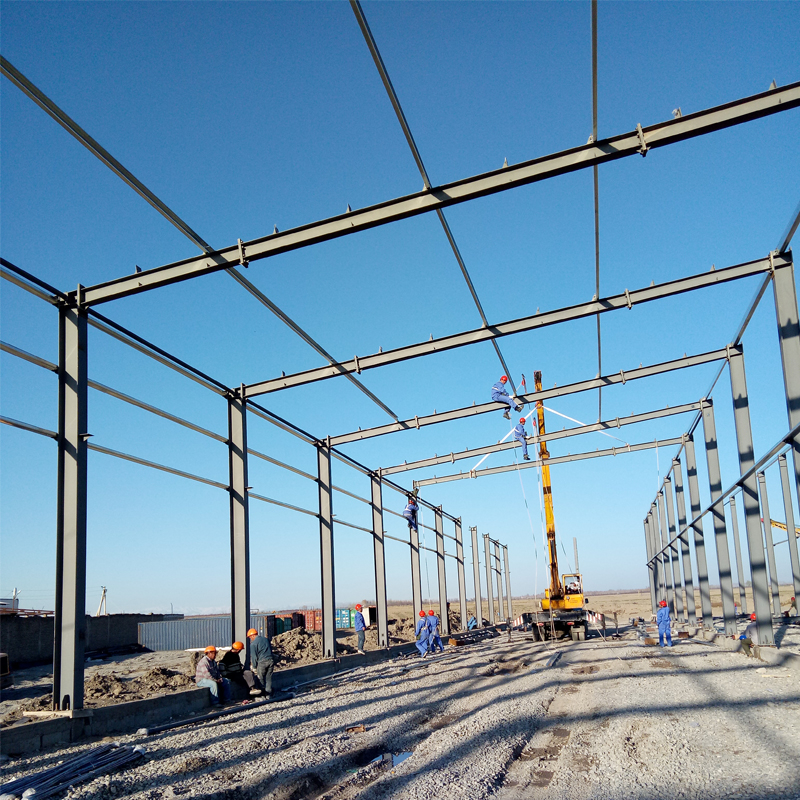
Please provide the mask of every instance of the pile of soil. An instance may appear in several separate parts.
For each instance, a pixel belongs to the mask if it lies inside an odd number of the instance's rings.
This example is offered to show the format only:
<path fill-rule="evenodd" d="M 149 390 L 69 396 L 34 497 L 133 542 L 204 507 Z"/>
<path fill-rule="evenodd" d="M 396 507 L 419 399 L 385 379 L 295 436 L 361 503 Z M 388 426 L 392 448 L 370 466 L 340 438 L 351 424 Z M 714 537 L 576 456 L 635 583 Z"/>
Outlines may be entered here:
<path fill-rule="evenodd" d="M 118 697 L 123 694 L 127 693 L 127 684 L 114 675 L 96 674 L 84 681 L 84 694 L 86 700 L 111 697 Z"/>
<path fill-rule="evenodd" d="M 321 634 L 308 631 L 304 628 L 298 628 L 277 635 L 273 638 L 271 644 L 276 666 L 283 666 L 303 664 L 321 660 L 322 652 Z"/>
<path fill-rule="evenodd" d="M 413 641 L 415 638 L 415 622 L 410 618 L 402 618 L 398 619 L 388 619 L 388 629 L 389 637 L 391 642 L 398 642 Z"/>
<path fill-rule="evenodd" d="M 162 667 L 154 667 L 142 676 L 130 682 L 131 690 L 136 691 L 144 695 L 163 692 L 165 690 L 181 690 L 195 686 L 194 678 L 180 672 Z"/>

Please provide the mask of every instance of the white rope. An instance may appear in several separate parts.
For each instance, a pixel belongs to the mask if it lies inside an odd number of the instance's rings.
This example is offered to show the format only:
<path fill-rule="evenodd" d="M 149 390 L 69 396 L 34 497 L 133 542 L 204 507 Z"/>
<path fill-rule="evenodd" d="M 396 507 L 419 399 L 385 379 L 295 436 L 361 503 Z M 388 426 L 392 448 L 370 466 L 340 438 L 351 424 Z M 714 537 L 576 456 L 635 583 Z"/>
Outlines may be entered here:
<path fill-rule="evenodd" d="M 550 408 L 546 406 L 543 406 L 546 410 L 561 417 L 569 420 L 583 426 L 587 424 L 569 416 Z M 603 431 L 596 431 L 604 435 L 628 445 L 628 442 L 610 434 Z"/>

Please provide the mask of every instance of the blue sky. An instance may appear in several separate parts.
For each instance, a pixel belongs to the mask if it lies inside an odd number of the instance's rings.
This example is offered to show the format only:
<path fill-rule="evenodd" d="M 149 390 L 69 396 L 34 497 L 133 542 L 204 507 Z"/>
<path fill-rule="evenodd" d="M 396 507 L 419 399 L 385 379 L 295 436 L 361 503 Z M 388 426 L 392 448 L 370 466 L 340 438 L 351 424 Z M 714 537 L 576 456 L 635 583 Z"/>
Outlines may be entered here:
<path fill-rule="evenodd" d="M 422 183 L 348 3 L 48 3 L 2 2 L 1 52 L 214 247 L 246 240 L 417 191 Z M 378 3 L 363 7 L 434 185 L 586 143 L 591 130 L 591 48 L 589 3 Z M 600 167 L 601 294 L 609 294 L 766 256 L 777 244 L 797 205 L 800 167 L 796 110 Z M 2 110 L 2 256 L 65 291 L 192 256 L 194 246 L 4 78 L 0 83 Z M 598 129 L 601 138 L 669 119 L 674 107 L 690 113 L 799 79 L 795 40 L 800 11 L 797 3 L 602 3 L 599 7 Z M 335 356 L 344 359 L 479 326 L 480 319 L 435 215 L 425 215 L 251 264 L 246 276 Z M 92 612 L 105 584 L 111 611 L 207 611 L 229 607 L 228 504 L 226 492 L 90 452 L 87 605 Z M 447 216 L 490 322 L 589 300 L 594 292 L 592 173 L 586 170 L 448 209 Z M 109 303 L 101 312 L 232 387 L 320 365 L 320 357 L 223 273 Z M 555 513 L 569 568 L 575 536 L 589 590 L 646 586 L 642 520 L 673 453 L 662 450 L 553 467 Z M 2 425 L 0 436 L 1 595 L 18 586 L 25 606 L 51 607 L 55 554 L 55 447 L 52 441 Z M 607 373 L 724 346 L 733 336 L 758 283 L 745 281 L 603 317 L 603 371 Z M 426 488 L 424 498 L 509 544 L 515 594 L 543 590 L 544 562 L 535 470 Z M 254 501 L 251 505 L 252 604 L 265 610 L 319 602 L 318 526 L 314 518 Z M 361 380 L 402 418 L 486 401 L 501 368 L 487 343 L 367 372 Z M 227 483 L 225 446 L 93 391 L 88 413 L 93 442 Z M 89 377 L 225 435 L 224 400 L 92 329 L 89 338 Z M 501 340 L 514 380 L 542 369 L 546 386 L 593 377 L 597 371 L 594 319 Z M 264 405 L 319 437 L 385 423 L 389 417 L 345 380 L 336 379 L 261 398 Z M 787 428 L 772 299 L 768 292 L 743 339 L 757 453 L 767 450 Z M 508 430 L 499 413 L 352 444 L 342 449 L 371 468 L 498 441 Z M 602 397 L 605 418 L 698 400 L 718 369 L 709 365 L 607 390 Z M 55 376 L 3 353 L 0 359 L 2 415 L 56 428 Z M 4 281 L 0 285 L 1 339 L 55 362 L 58 324 L 53 309 Z M 343 605 L 374 596 L 370 535 L 340 525 L 336 531 L 337 598 Z M 317 502 L 314 482 L 251 458 L 252 491 L 313 510 Z M 313 474 L 315 451 L 259 419 L 250 419 L 249 446 Z M 725 486 L 738 475 L 727 371 L 714 392 Z M 410 598 L 408 548 L 391 540 L 387 546 L 389 598 Z M 679 436 L 692 417 L 674 417 L 623 429 L 619 437 L 630 443 Z M 585 423 L 597 418 L 597 394 L 586 393 L 547 404 Z M 333 511 L 342 519 L 369 528 L 369 507 L 337 493 Z M 594 433 L 550 446 L 553 455 L 608 447 L 612 440 Z M 334 461 L 334 483 L 363 497 L 369 490 L 367 478 Z M 768 472 L 773 517 L 783 518 L 776 467 Z M 780 578 L 789 578 L 787 545 L 777 548 Z M 702 449 L 697 449 L 704 506 L 709 498 Z M 389 514 L 386 531 L 402 538 L 406 527 Z M 400 512 L 402 496 L 386 491 L 386 505 Z M 455 567 L 448 558 L 448 594 L 456 593 Z M 434 560 L 428 556 L 431 593 L 436 596 Z M 512 463 L 508 454 L 492 456 L 485 465 Z M 570 424 L 548 413 L 548 428 Z"/>

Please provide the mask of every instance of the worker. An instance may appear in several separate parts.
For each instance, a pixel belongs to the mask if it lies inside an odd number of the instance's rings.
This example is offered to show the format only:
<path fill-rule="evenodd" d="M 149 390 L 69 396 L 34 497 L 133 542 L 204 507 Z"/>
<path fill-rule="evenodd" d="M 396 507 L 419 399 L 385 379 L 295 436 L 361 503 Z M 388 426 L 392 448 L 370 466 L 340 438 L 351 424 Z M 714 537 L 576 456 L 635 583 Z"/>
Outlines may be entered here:
<path fill-rule="evenodd" d="M 468 621 L 467 626 L 467 630 L 473 630 L 477 628 L 477 620 L 474 615 L 471 615 Z"/>
<path fill-rule="evenodd" d="M 442 642 L 439 631 L 440 622 L 439 618 L 431 608 L 428 612 L 427 622 L 429 633 L 429 639 L 431 651 L 435 653 L 437 644 L 441 652 L 445 651 Z"/>
<path fill-rule="evenodd" d="M 797 616 L 797 602 L 794 596 L 790 598 L 790 608 L 782 615 L 785 617 Z"/>
<path fill-rule="evenodd" d="M 272 678 L 274 666 L 274 660 L 270 642 L 268 638 L 260 635 L 256 629 L 252 628 L 247 631 L 247 636 L 250 642 L 251 669 L 257 676 L 266 697 L 270 698 L 272 694 Z"/>
<path fill-rule="evenodd" d="M 251 670 L 245 670 L 241 660 L 241 654 L 244 649 L 244 644 L 240 641 L 236 641 L 232 645 L 229 651 L 225 653 L 219 664 L 221 674 L 230 681 L 241 686 L 246 685 L 251 696 L 258 696 L 262 694 L 262 690 L 257 685 L 257 678 Z"/>
<path fill-rule="evenodd" d="M 361 604 L 356 604 L 355 609 L 356 609 L 355 620 L 355 629 L 357 633 L 358 641 L 358 653 L 365 654 L 364 648 L 365 644 L 365 633 L 367 626 L 366 626 L 364 617 L 362 613 L 363 608 Z"/>
<path fill-rule="evenodd" d="M 508 395 L 504 388 L 508 380 L 507 376 L 503 375 L 498 382 L 492 386 L 491 393 L 491 397 L 493 401 L 506 404 L 510 407 L 505 410 L 503 415 L 505 419 L 510 419 L 510 410 L 518 411 L 522 411 L 522 406 L 516 404 L 516 399 Z"/>
<path fill-rule="evenodd" d="M 417 623 L 415 628 L 416 642 L 416 646 L 422 658 L 426 658 L 429 650 L 429 630 L 426 615 L 424 611 L 420 609 L 419 614 L 420 618 Z"/>
<path fill-rule="evenodd" d="M 417 517 L 418 507 L 415 496 L 412 494 L 408 494 L 408 503 L 403 512 L 403 517 L 407 519 L 409 528 L 413 528 L 414 531 L 418 531 Z"/>
<path fill-rule="evenodd" d="M 529 459 L 526 438 L 526 432 L 524 427 L 526 420 L 523 416 L 519 421 L 519 424 L 514 429 L 513 434 L 515 440 L 521 442 L 523 453 L 523 459 L 528 462 Z"/>
<path fill-rule="evenodd" d="M 211 706 L 220 704 L 220 692 L 222 695 L 222 702 L 228 702 L 230 698 L 230 684 L 228 680 L 222 677 L 219 667 L 216 662 L 217 648 L 212 645 L 205 647 L 204 656 L 197 662 L 195 681 L 198 687 L 209 688 L 211 695 Z"/>
<path fill-rule="evenodd" d="M 739 638 L 742 644 L 742 649 L 747 657 L 752 657 L 754 654 L 751 647 L 759 645 L 758 632 L 756 618 L 756 613 L 750 615 L 750 622 L 746 627 L 744 632 Z"/>
<path fill-rule="evenodd" d="M 666 636 L 667 646 L 672 647 L 671 632 L 671 627 L 670 612 L 666 600 L 661 600 L 659 604 L 659 609 L 656 616 L 659 634 L 659 646 L 664 648 L 664 640 Z"/>

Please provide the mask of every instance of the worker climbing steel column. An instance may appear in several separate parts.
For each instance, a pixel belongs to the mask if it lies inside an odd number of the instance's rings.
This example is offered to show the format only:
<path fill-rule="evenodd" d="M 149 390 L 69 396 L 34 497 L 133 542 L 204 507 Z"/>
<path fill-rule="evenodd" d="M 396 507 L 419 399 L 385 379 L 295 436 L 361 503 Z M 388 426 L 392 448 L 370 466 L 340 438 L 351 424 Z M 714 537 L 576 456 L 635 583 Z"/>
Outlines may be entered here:
<path fill-rule="evenodd" d="M 505 390 L 505 385 L 508 380 L 507 376 L 503 375 L 498 382 L 492 386 L 491 393 L 491 397 L 493 401 L 506 404 L 510 407 L 505 410 L 503 415 L 505 419 L 510 419 L 510 410 L 518 411 L 522 411 L 522 405 L 518 405 L 515 398 L 509 395 Z"/>
<path fill-rule="evenodd" d="M 435 653 L 437 646 L 442 653 L 444 650 L 443 644 L 440 635 L 440 619 L 431 608 L 428 612 L 427 624 L 429 633 L 429 639 L 431 651 Z"/>
<path fill-rule="evenodd" d="M 526 420 L 524 417 L 519 420 L 519 424 L 514 429 L 513 434 L 515 440 L 521 442 L 523 453 L 523 459 L 527 461 L 529 460 L 526 438 L 526 432 L 524 427 Z"/>
<path fill-rule="evenodd" d="M 428 657 L 427 656 L 429 645 L 429 630 L 426 615 L 424 611 L 420 609 L 419 614 L 420 618 L 416 625 L 415 632 L 416 638 L 417 636 L 416 646 L 422 658 Z"/>
<path fill-rule="evenodd" d="M 407 519 L 410 528 L 413 528 L 416 532 L 418 529 L 417 518 L 418 506 L 416 502 L 416 494 L 408 494 L 408 503 L 403 512 L 403 517 Z"/>

